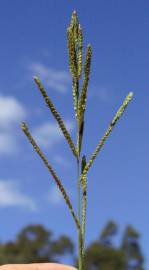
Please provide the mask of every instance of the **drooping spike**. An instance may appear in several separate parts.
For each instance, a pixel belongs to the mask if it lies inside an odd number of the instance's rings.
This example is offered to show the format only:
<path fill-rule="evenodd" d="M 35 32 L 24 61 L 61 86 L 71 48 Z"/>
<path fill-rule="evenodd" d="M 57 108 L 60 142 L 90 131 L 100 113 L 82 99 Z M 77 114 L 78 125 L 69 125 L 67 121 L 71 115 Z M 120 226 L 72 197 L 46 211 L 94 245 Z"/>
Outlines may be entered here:
<path fill-rule="evenodd" d="M 67 204 L 75 222 L 78 228 L 79 229 L 80 229 L 80 225 L 77 218 L 75 214 L 71 203 L 67 193 L 66 192 L 61 182 L 51 166 L 48 162 L 41 150 L 37 144 L 29 131 L 29 130 L 26 123 L 24 121 L 21 126 L 21 127 L 23 131 L 27 137 L 29 141 L 33 147 L 34 149 L 40 157 L 43 162 L 51 174 L 63 196 Z"/>

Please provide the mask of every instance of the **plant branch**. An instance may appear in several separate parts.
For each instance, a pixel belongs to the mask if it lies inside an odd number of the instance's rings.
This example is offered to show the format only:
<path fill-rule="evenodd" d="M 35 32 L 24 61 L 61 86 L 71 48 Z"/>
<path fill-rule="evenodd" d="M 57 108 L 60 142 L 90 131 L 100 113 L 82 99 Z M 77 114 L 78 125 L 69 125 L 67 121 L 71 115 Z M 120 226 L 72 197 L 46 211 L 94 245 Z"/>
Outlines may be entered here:
<path fill-rule="evenodd" d="M 61 130 L 63 133 L 63 134 L 67 141 L 73 153 L 76 157 L 78 160 L 78 154 L 75 146 L 74 145 L 74 144 L 68 131 L 66 128 L 64 123 L 60 115 L 57 111 L 53 103 L 49 97 L 48 96 L 38 77 L 34 76 L 36 77 L 33 78 L 39 89 L 45 101 L 48 106 L 48 107 L 51 111 L 51 112 L 57 121 Z"/>
<path fill-rule="evenodd" d="M 91 157 L 87 163 L 84 169 L 83 175 L 84 174 L 86 174 L 90 168 L 93 163 L 93 162 L 97 156 L 99 152 L 103 146 L 106 140 L 110 134 L 114 127 L 117 122 L 122 115 L 125 110 L 127 106 L 131 100 L 133 96 L 133 94 L 134 93 L 130 92 L 125 99 L 122 105 L 117 112 L 115 116 L 109 126 L 104 135 L 97 146 Z"/>
<path fill-rule="evenodd" d="M 87 93 L 89 80 L 90 78 L 90 69 L 91 65 L 92 51 L 91 45 L 88 45 L 87 48 L 86 53 L 86 57 L 84 67 L 84 76 L 83 83 L 79 99 L 78 106 L 78 121 L 80 126 L 84 119 L 84 115 L 86 107 Z"/>
<path fill-rule="evenodd" d="M 26 123 L 23 122 L 21 127 L 23 131 L 32 145 L 35 150 L 42 160 L 47 168 L 49 170 L 55 181 L 65 200 L 65 201 L 68 206 L 71 213 L 76 224 L 78 229 L 80 230 L 80 224 L 74 212 L 72 205 L 68 196 L 61 182 L 54 171 L 51 166 L 48 162 L 44 155 L 35 141 L 30 133 L 26 124 Z"/>

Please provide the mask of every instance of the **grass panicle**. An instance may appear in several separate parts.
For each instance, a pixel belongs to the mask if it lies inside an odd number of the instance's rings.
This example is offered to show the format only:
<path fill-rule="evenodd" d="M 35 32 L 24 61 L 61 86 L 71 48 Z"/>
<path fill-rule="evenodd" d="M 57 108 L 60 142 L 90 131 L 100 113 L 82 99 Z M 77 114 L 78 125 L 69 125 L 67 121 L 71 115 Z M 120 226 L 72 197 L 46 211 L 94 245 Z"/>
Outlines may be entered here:
<path fill-rule="evenodd" d="M 111 132 L 119 119 L 122 115 L 133 96 L 132 92 L 129 93 L 125 99 L 122 105 L 117 112 L 114 117 L 105 133 L 96 147 L 95 150 L 88 161 L 86 161 L 86 155 L 81 156 L 82 150 L 82 142 L 84 134 L 84 116 L 86 108 L 86 104 L 88 91 L 88 86 L 90 77 L 90 73 L 92 56 L 92 50 L 91 45 L 87 46 L 85 58 L 83 66 L 83 34 L 81 26 L 80 26 L 76 11 L 73 11 L 70 24 L 67 30 L 68 53 L 69 63 L 69 67 L 72 78 L 72 87 L 73 103 L 76 119 L 77 128 L 76 133 L 76 146 L 75 146 L 69 133 L 65 126 L 64 122 L 55 107 L 51 100 L 48 96 L 38 77 L 34 77 L 34 80 L 38 87 L 46 103 L 57 122 L 72 152 L 76 159 L 77 165 L 77 180 L 78 202 L 78 210 L 76 215 L 68 195 L 65 190 L 60 180 L 55 172 L 47 160 L 32 136 L 28 129 L 27 125 L 23 121 L 22 125 L 22 129 L 25 134 L 35 150 L 49 171 L 56 183 L 63 196 L 77 227 L 78 233 L 78 262 L 79 270 L 85 270 L 85 240 L 86 220 L 87 198 L 87 175 L 89 170 Z M 80 80 L 82 75 L 82 70 L 83 72 L 82 85 L 80 88 Z"/>

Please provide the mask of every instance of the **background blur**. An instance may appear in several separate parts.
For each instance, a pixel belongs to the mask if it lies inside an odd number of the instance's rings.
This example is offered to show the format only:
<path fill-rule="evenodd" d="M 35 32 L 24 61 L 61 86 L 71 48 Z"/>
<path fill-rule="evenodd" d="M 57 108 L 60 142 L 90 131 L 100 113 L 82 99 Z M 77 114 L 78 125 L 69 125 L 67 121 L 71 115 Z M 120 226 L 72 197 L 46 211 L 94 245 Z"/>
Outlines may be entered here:
<path fill-rule="evenodd" d="M 148 142 L 149 134 L 149 94 L 148 90 L 149 58 L 149 2 L 136 0 L 129 1 L 109 0 L 83 1 L 53 0 L 17 0 L 9 1 L 0 0 L 0 132 L 0 239 L 3 257 L 5 243 L 16 241 L 16 235 L 29 224 L 35 225 L 40 223 L 44 228 L 53 232 L 55 239 L 59 239 L 64 234 L 68 236 L 76 247 L 77 241 L 77 235 L 75 225 L 65 204 L 55 185 L 53 180 L 27 141 L 20 128 L 20 122 L 26 120 L 31 131 L 49 160 L 61 178 L 64 185 L 69 193 L 75 208 L 77 208 L 76 175 L 76 166 L 75 161 L 53 118 L 44 103 L 32 79 L 32 75 L 39 75 L 49 95 L 64 119 L 75 141 L 75 121 L 72 104 L 71 78 L 69 73 L 66 31 L 73 10 L 76 9 L 84 32 L 84 45 L 91 43 L 93 50 L 93 59 L 89 86 L 88 107 L 86 114 L 85 137 L 83 144 L 84 152 L 89 157 L 121 103 L 129 91 L 134 91 L 134 98 L 108 140 L 93 166 L 88 177 L 88 200 L 86 245 L 89 246 L 94 240 L 99 244 L 95 249 L 104 244 L 119 248 L 126 236 L 130 236 L 126 244 L 131 243 L 136 252 L 143 254 L 145 261 L 144 266 L 135 266 L 136 260 L 132 261 L 131 269 L 149 269 L 149 236 L 148 232 L 149 178 L 148 161 L 149 146 Z M 116 224 L 108 233 L 108 240 L 103 241 L 101 234 L 103 229 L 111 219 L 110 225 Z M 72 262 L 69 256 L 62 256 L 62 262 Z M 111 237 L 118 225 L 118 231 L 112 243 Z M 72 246 L 68 244 L 66 251 L 70 251 Z M 142 263 L 142 255 L 137 255 Z M 35 238 L 28 236 L 30 240 Z M 137 232 L 141 235 L 139 239 Z"/>

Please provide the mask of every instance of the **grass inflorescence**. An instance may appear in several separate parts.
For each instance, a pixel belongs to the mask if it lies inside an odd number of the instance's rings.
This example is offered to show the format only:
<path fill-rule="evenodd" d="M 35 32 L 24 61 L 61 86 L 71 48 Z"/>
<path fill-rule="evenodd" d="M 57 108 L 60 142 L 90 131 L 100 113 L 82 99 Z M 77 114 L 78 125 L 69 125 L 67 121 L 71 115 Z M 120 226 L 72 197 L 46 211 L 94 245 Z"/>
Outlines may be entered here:
<path fill-rule="evenodd" d="M 46 104 L 50 110 L 52 114 L 56 120 L 60 128 L 60 132 L 62 132 L 73 154 L 76 159 L 77 167 L 77 178 L 78 200 L 78 211 L 79 212 L 75 213 L 73 206 L 69 197 L 61 181 L 54 170 L 49 163 L 29 131 L 27 124 L 23 122 L 21 127 L 34 149 L 37 153 L 49 171 L 57 185 L 62 194 L 67 205 L 71 213 L 77 228 L 78 232 L 78 264 L 79 270 L 85 270 L 85 237 L 86 217 L 87 195 L 87 174 L 95 159 L 99 153 L 108 137 L 112 131 L 117 122 L 122 115 L 133 96 L 131 91 L 127 96 L 111 122 L 105 133 L 97 145 L 94 151 L 91 156 L 87 161 L 85 155 L 82 155 L 82 141 L 84 133 L 84 116 L 87 103 L 87 94 L 88 86 L 90 78 L 90 74 L 92 55 L 92 48 L 90 44 L 87 47 L 85 55 L 84 66 L 83 63 L 83 34 L 82 29 L 79 22 L 76 11 L 73 11 L 70 24 L 67 30 L 68 52 L 69 63 L 69 67 L 72 78 L 72 91 L 74 111 L 76 119 L 77 126 L 76 139 L 76 145 L 73 141 L 68 131 L 62 118 L 55 107 L 53 103 L 49 97 L 39 78 L 35 76 L 34 78 L 33 78 L 39 90 L 43 97 Z M 80 80 L 82 79 L 82 86 Z M 83 80 L 82 78 L 83 73 Z"/>

